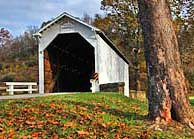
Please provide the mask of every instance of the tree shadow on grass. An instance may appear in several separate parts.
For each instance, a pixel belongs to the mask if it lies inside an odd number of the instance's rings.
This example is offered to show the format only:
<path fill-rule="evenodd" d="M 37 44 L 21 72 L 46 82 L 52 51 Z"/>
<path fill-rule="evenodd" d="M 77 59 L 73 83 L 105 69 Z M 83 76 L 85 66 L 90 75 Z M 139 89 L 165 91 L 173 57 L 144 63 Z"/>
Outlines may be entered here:
<path fill-rule="evenodd" d="M 106 108 L 100 105 L 98 105 L 90 104 L 81 102 L 69 101 L 69 100 L 64 102 L 67 104 L 71 104 L 72 105 L 84 107 L 88 109 L 88 111 L 92 111 L 105 112 L 110 114 L 121 118 L 121 119 L 125 119 L 125 118 L 129 119 L 138 120 L 144 120 L 148 119 L 146 115 L 141 115 L 137 113 L 133 112 L 124 112 L 124 111 L 112 108 Z"/>

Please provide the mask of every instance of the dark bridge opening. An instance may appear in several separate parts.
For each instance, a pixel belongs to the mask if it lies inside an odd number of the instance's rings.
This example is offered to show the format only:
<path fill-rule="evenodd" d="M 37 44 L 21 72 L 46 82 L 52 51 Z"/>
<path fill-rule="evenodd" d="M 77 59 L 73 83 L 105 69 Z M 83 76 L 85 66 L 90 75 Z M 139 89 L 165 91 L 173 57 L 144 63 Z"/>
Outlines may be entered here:
<path fill-rule="evenodd" d="M 57 92 L 86 92 L 90 91 L 91 83 L 90 85 L 90 80 L 93 73 L 94 73 L 95 67 L 94 49 L 82 36 L 77 33 L 72 33 L 70 34 L 62 34 L 57 36 L 45 51 L 45 55 L 44 59 L 45 65 L 45 91 L 46 93 Z"/>

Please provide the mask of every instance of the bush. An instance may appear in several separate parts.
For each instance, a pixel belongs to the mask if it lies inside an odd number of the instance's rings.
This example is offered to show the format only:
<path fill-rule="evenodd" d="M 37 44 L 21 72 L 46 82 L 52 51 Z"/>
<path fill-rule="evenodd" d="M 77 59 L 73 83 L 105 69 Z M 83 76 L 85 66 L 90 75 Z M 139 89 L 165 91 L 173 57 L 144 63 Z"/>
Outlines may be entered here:
<path fill-rule="evenodd" d="M 12 82 L 16 80 L 14 75 L 6 75 L 4 76 L 0 79 L 1 82 Z"/>
<path fill-rule="evenodd" d="M 185 74 L 186 77 L 189 82 L 189 88 L 192 90 L 194 90 L 194 71 L 186 71 Z"/>
<path fill-rule="evenodd" d="M 37 65 L 37 61 L 35 60 L 31 60 L 25 64 L 29 67 L 32 67 L 36 65 Z"/>
<path fill-rule="evenodd" d="M 0 64 L 0 70 L 3 70 L 4 66 L 4 64 Z"/>
<path fill-rule="evenodd" d="M 11 65 L 7 64 L 5 66 L 6 69 L 10 68 L 10 66 Z"/>
<path fill-rule="evenodd" d="M 190 79 L 191 85 L 192 90 L 194 90 L 194 72 L 192 72 L 191 75 Z"/>

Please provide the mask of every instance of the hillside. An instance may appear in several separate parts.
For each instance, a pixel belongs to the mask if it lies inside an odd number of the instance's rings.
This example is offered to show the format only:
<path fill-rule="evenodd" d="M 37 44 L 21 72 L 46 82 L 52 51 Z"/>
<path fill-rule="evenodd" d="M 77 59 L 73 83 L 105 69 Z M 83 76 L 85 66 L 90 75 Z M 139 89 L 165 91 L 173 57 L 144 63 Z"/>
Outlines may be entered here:
<path fill-rule="evenodd" d="M 98 93 L 94 94 L 88 93 L 83 94 L 66 95 L 46 97 L 26 100 L 18 100 L 0 101 L 0 138 L 56 138 L 70 138 L 68 139 L 89 138 L 93 139 L 98 138 L 108 139 L 113 138 L 118 139 L 122 138 L 131 139 L 141 138 L 143 139 L 158 138 L 169 139 L 193 138 L 194 132 L 188 128 L 175 122 L 174 122 L 169 126 L 155 124 L 147 120 L 147 102 L 133 99 L 130 99 L 118 94 L 108 93 Z M 194 99 L 190 99 L 193 106 L 194 104 Z"/>
<path fill-rule="evenodd" d="M 8 42 L 3 46 L 0 45 L 0 82 L 7 81 L 34 81 L 38 82 L 38 51 L 37 40 L 32 36 L 38 29 L 37 27 L 31 27 L 22 35 L 18 37 L 12 38 L 8 37 Z M 132 64 L 130 68 L 130 89 L 135 91 L 136 87 L 136 79 L 138 76 L 138 90 L 146 91 L 147 87 L 147 77 L 146 64 L 144 56 L 143 43 L 141 44 L 140 51 L 138 54 L 138 60 L 137 62 L 132 54 L 131 46 L 135 45 L 129 38 L 130 45 L 125 45 L 120 42 L 119 35 L 117 32 L 113 33 L 110 30 L 113 21 L 106 17 L 104 18 L 100 17 L 96 17 L 93 22 L 93 25 L 103 30 L 106 34 L 126 56 Z M 184 29 L 180 30 L 178 34 L 180 51 L 181 57 L 182 65 L 190 92 L 194 92 L 194 54 L 193 56 L 194 50 L 194 41 L 193 37 L 194 29 L 191 25 L 191 29 Z M 3 31 L 9 34 L 8 36 L 12 36 L 4 28 Z M 135 74 L 135 70 L 138 70 L 137 75 Z M 134 64 L 136 61 L 137 67 Z M 46 23 L 42 24 L 45 25 Z M 1 37 L 1 31 L 0 34 Z M 140 38 L 141 40 L 141 35 Z"/>
<path fill-rule="evenodd" d="M 34 27 L 25 32 L 24 34 L 18 37 L 13 38 L 9 38 L 5 45 L 0 45 L 0 82 L 9 81 L 36 81 L 37 83 L 38 75 L 38 48 L 36 42 L 37 42 L 33 36 L 34 32 L 36 32 L 37 29 Z M 6 31 L 6 32 L 10 33 L 7 31 Z M 1 32 L 0 35 L 1 37 Z"/>
<path fill-rule="evenodd" d="M 29 82 L 32 81 L 36 81 L 37 83 L 38 75 L 38 66 L 36 60 L 38 58 L 34 57 L 36 58 L 29 58 L 17 61 L 4 61 L 0 64 L 2 67 L 0 71 L 0 79 L 2 82 L 5 81 L 25 81 Z"/>

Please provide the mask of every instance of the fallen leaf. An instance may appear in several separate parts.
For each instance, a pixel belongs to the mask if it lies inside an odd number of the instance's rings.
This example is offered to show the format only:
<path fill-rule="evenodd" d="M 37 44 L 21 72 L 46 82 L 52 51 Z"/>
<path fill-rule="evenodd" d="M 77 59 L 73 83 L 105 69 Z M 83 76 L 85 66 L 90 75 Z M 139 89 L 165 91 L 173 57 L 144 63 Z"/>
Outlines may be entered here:
<path fill-rule="evenodd" d="M 73 122 L 68 122 L 64 124 L 64 127 L 74 127 L 75 125 L 75 123 Z"/>
<path fill-rule="evenodd" d="M 29 120 L 34 121 L 32 120 L 36 120 L 36 117 L 31 116 L 30 118 L 29 116 Z"/>
<path fill-rule="evenodd" d="M 29 121 L 28 121 L 24 122 L 29 125 L 35 125 L 37 123 Z"/>
<path fill-rule="evenodd" d="M 38 137 L 39 135 L 39 133 L 37 132 L 32 132 L 31 135 L 33 137 Z"/>
<path fill-rule="evenodd" d="M 55 104 L 51 103 L 50 106 L 50 108 L 55 109 Z"/>
<path fill-rule="evenodd" d="M 88 109 L 85 107 L 80 107 L 81 110 L 87 111 Z"/>
<path fill-rule="evenodd" d="M 12 138 L 15 134 L 15 131 L 11 129 L 10 130 L 8 136 L 8 138 Z"/>
<path fill-rule="evenodd" d="M 0 139 L 5 139 L 5 137 L 0 135 Z"/>
<path fill-rule="evenodd" d="M 37 128 L 39 129 L 43 128 L 43 127 L 45 123 L 43 121 L 39 121 L 38 123 L 37 121 Z"/>
<path fill-rule="evenodd" d="M 77 131 L 79 136 L 80 134 L 81 136 L 84 135 L 89 135 L 89 132 L 87 131 Z"/>
<path fill-rule="evenodd" d="M 52 138 L 53 139 L 59 139 L 58 135 L 55 133 L 54 134 Z"/>
<path fill-rule="evenodd" d="M 2 128 L 0 128 L 0 132 L 3 132 L 5 130 Z"/>
<path fill-rule="evenodd" d="M 54 121 L 50 120 L 48 122 L 54 125 L 58 125 L 61 124 L 57 121 Z"/>
<path fill-rule="evenodd" d="M 45 116 L 47 117 L 45 118 L 53 117 L 55 115 L 47 113 Z"/>
<path fill-rule="evenodd" d="M 13 122 L 12 121 L 8 121 L 8 125 L 11 126 L 13 125 Z"/>
<path fill-rule="evenodd" d="M 102 123 L 102 126 L 105 128 L 108 126 L 104 123 Z"/>

